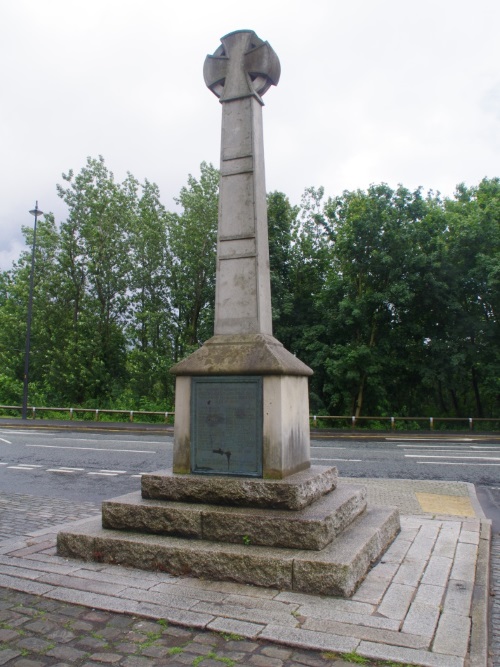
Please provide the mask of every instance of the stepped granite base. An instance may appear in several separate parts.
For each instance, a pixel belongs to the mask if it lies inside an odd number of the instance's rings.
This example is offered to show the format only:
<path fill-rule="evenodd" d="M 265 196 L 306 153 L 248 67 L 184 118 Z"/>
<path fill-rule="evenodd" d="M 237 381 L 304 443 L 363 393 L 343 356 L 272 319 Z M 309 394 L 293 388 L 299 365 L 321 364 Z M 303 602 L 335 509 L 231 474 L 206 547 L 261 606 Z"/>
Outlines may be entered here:
<path fill-rule="evenodd" d="M 73 528 L 59 533 L 57 542 L 59 555 L 93 561 L 126 565 L 141 569 L 165 571 L 175 575 L 187 575 L 327 595 L 351 596 L 364 578 L 371 564 L 379 559 L 399 531 L 399 514 L 395 508 L 367 508 L 365 487 L 349 485 L 336 489 L 337 469 L 317 466 L 282 480 L 271 480 L 180 475 L 165 470 L 142 477 L 142 494 L 135 493 L 103 502 L 101 519 L 92 519 L 77 523 Z M 237 499 L 236 506 L 228 505 L 232 493 Z M 264 501 L 279 509 L 264 509 Z"/>

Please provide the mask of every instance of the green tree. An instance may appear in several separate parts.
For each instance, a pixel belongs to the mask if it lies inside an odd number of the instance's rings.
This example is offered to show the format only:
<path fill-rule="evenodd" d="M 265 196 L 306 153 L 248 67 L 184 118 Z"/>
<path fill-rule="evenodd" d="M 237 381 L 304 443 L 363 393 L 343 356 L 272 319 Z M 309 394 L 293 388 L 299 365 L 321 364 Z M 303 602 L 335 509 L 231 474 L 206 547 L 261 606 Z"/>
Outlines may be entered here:
<path fill-rule="evenodd" d="M 369 187 L 368 191 L 344 192 L 342 196 L 328 200 L 324 212 L 324 223 L 330 240 L 331 258 L 320 301 L 326 327 L 325 338 L 329 346 L 323 362 L 326 368 L 324 393 L 330 397 L 329 410 L 359 416 L 364 412 L 383 414 L 391 407 L 392 394 L 401 392 L 409 365 L 408 352 L 398 345 L 400 355 L 395 363 L 395 344 L 401 337 L 401 331 L 408 320 L 414 298 L 413 289 L 421 260 L 413 242 L 416 225 L 426 215 L 426 204 L 419 189 L 412 193 L 401 186 L 395 191 L 384 184 Z M 399 378 L 396 388 L 394 378 Z"/>
<path fill-rule="evenodd" d="M 131 281 L 130 232 L 137 215 L 137 183 L 130 174 L 122 184 L 117 184 L 101 158 L 95 159 L 88 158 L 86 165 L 76 177 L 72 171 L 62 177 L 69 186 L 57 186 L 58 194 L 68 206 L 68 217 L 61 225 L 61 246 L 59 262 L 64 281 L 60 295 L 71 318 L 66 327 L 66 345 L 58 355 L 61 390 L 68 400 L 80 403 L 92 401 L 103 402 L 120 392 L 126 377 L 126 340 L 124 332 L 124 322 L 130 302 L 129 286 Z"/>
<path fill-rule="evenodd" d="M 127 338 L 129 351 L 127 364 L 129 376 L 128 397 L 122 396 L 122 400 L 131 408 L 139 404 L 147 408 L 173 405 L 173 377 L 168 373 L 174 359 L 173 334 L 175 323 L 172 311 L 172 299 L 171 288 L 173 259 L 169 243 L 169 228 L 172 217 L 160 202 L 160 195 L 158 187 L 146 180 L 143 186 L 137 213 L 130 237 L 131 281 L 130 287 L 131 297 L 128 315 Z"/>
<path fill-rule="evenodd" d="M 200 165 L 200 176 L 198 180 L 191 175 L 188 176 L 188 184 L 181 189 L 177 202 L 182 208 L 182 213 L 169 216 L 169 225 L 168 230 L 171 258 L 171 304 L 175 327 L 173 349 L 173 357 L 175 361 L 182 359 L 213 335 L 215 292 L 215 270 L 218 206 L 219 171 L 211 165 L 204 162 Z"/>
<path fill-rule="evenodd" d="M 297 219 L 299 208 L 291 205 L 285 194 L 280 192 L 272 192 L 267 195 L 270 270 L 273 322 L 274 335 L 280 340 L 286 336 L 286 322 L 293 306 L 293 296 L 291 292 L 292 250 L 293 231 L 297 224 Z"/>
<path fill-rule="evenodd" d="M 435 342 L 438 354 L 447 361 L 446 374 L 443 378 L 455 415 L 472 414 L 479 417 L 497 412 L 500 406 L 500 331 L 498 326 L 500 261 L 500 179 L 484 179 L 479 186 L 468 188 L 462 184 L 458 186 L 454 198 L 445 201 L 445 217 L 447 226 L 445 236 L 449 265 L 448 283 L 450 287 L 449 294 L 448 318 Z"/>

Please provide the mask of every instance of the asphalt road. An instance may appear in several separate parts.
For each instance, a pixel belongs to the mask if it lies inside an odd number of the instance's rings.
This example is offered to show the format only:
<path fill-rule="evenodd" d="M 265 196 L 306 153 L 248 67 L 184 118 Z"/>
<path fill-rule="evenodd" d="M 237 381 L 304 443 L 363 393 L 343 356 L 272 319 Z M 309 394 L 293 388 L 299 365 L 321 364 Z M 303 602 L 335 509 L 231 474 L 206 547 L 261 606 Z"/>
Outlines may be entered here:
<path fill-rule="evenodd" d="M 126 433 L 94 433 L 90 432 L 8 429 L 0 429 L 0 490 L 10 492 L 94 502 L 140 489 L 140 473 L 155 471 L 172 465 L 172 436 Z"/>
<path fill-rule="evenodd" d="M 6 491 L 97 502 L 103 499 L 140 489 L 140 474 L 171 466 L 173 441 L 171 432 L 148 431 L 144 432 L 106 429 L 100 433 L 89 429 L 58 430 L 15 427 L 5 428 L 0 423 L 0 489 Z M 480 494 L 482 487 L 487 501 L 500 506 L 500 436 L 466 435 L 434 435 L 378 434 L 364 435 L 335 434 L 323 436 L 313 432 L 311 458 L 313 463 L 336 466 L 343 477 L 371 477 L 417 479 L 456 480 L 474 483 Z"/>

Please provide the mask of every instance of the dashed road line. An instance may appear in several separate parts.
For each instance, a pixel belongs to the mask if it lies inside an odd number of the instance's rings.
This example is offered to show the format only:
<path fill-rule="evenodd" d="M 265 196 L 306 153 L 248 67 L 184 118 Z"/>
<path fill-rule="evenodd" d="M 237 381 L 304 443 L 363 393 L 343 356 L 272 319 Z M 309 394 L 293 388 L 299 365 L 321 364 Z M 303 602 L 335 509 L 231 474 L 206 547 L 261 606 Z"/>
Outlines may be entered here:
<path fill-rule="evenodd" d="M 150 473 L 146 472 L 134 473 L 124 470 L 112 470 L 102 469 L 98 471 L 87 471 L 83 468 L 61 466 L 56 468 L 47 468 L 43 470 L 43 466 L 39 464 L 21 464 L 11 465 L 7 462 L 0 462 L 0 466 L 5 466 L 5 469 L 13 470 L 32 471 L 38 471 L 52 473 L 61 473 L 72 474 L 81 473 L 93 476 L 123 476 L 128 475 L 133 478 L 142 476 Z"/>
<path fill-rule="evenodd" d="M 81 447 L 51 445 L 41 445 L 27 444 L 26 447 L 37 448 L 51 448 L 60 449 L 81 450 L 100 451 L 108 453 L 111 452 L 116 452 L 152 454 L 156 454 L 156 451 L 146 450 L 135 450 L 125 449 L 105 448 Z"/>

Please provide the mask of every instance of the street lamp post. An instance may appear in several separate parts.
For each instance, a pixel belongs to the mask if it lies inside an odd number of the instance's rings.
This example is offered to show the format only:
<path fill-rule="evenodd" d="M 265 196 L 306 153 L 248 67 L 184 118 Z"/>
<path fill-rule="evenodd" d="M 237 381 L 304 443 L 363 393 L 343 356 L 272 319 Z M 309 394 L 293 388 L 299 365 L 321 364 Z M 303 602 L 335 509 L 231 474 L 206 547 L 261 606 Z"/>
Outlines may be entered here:
<path fill-rule="evenodd" d="M 27 420 L 28 384 L 30 347 L 32 312 L 35 261 L 36 241 L 37 220 L 40 215 L 44 215 L 42 211 L 38 209 L 38 200 L 33 210 L 29 211 L 34 217 L 34 228 L 32 248 L 31 266 L 29 292 L 28 304 L 27 323 L 26 341 L 25 350 L 24 379 L 23 388 L 22 419 Z"/>

